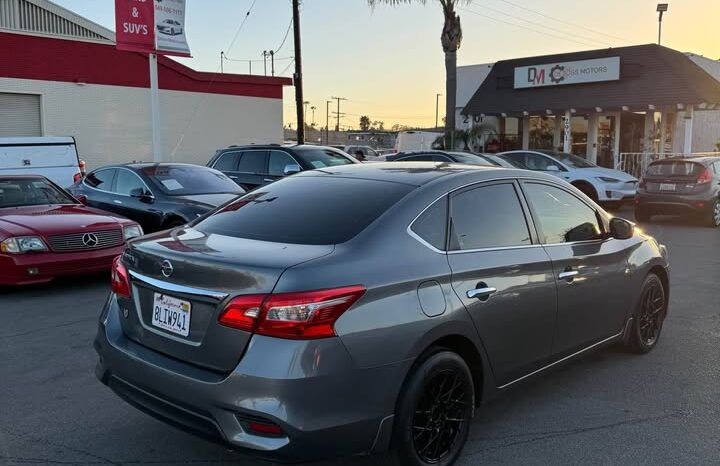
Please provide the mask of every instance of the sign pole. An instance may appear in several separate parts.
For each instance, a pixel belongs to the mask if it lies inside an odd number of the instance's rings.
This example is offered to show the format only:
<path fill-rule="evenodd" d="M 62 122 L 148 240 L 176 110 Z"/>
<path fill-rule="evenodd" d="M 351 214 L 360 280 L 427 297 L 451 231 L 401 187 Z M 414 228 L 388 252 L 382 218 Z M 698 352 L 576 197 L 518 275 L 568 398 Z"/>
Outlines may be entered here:
<path fill-rule="evenodd" d="M 149 57 L 150 83 L 151 117 L 153 162 L 163 162 L 163 157 L 161 142 L 160 113 L 159 102 L 158 69 L 157 54 L 150 52 Z"/>

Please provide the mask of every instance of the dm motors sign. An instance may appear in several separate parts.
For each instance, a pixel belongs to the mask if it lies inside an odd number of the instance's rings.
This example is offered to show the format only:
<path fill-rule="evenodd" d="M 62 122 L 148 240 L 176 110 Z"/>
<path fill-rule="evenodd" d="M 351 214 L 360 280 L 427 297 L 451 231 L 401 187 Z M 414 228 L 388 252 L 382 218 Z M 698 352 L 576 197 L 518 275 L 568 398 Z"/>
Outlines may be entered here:
<path fill-rule="evenodd" d="M 620 80 L 620 57 L 605 58 L 579 61 L 528 66 L 514 68 L 514 89 L 573 84 Z"/>

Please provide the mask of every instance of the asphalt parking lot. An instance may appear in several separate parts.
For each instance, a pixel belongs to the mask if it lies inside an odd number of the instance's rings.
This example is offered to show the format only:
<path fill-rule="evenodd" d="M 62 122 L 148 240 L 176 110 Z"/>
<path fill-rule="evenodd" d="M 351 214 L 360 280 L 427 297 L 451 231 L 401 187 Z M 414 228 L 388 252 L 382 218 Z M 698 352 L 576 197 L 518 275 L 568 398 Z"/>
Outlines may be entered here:
<path fill-rule="evenodd" d="M 460 465 L 703 465 L 720 464 L 720 248 L 720 232 L 679 219 L 658 218 L 651 224 L 641 226 L 669 247 L 672 267 L 671 305 L 659 346 L 649 355 L 637 356 L 610 347 L 536 378 L 508 392 L 478 412 Z M 92 348 L 97 316 L 108 289 L 107 277 L 103 275 L 58 282 L 51 285 L 0 291 L 0 464 L 195 465 L 250 465 L 258 462 L 170 427 L 131 408 L 95 379 L 93 372 L 96 356 Z M 331 461 L 323 464 L 375 465 L 384 458 L 356 458 Z"/>

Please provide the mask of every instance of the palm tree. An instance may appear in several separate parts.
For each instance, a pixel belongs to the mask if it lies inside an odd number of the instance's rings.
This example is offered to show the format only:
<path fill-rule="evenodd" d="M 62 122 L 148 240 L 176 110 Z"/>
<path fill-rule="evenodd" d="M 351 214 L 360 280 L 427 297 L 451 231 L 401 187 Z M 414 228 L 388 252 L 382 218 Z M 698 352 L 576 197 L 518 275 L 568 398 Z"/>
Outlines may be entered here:
<path fill-rule="evenodd" d="M 445 131 L 447 137 L 453 139 L 455 124 L 457 73 L 456 69 L 457 57 L 457 51 L 461 45 L 462 37 L 462 30 L 459 16 L 456 11 L 456 7 L 460 4 L 469 3 L 471 0 L 438 0 L 442 7 L 444 16 L 444 24 L 441 36 L 442 47 L 445 54 L 446 82 L 446 108 Z M 379 4 L 386 4 L 394 6 L 415 1 L 425 5 L 426 0 L 367 0 L 369 5 L 373 7 Z M 445 146 L 452 146 L 448 144 Z"/>

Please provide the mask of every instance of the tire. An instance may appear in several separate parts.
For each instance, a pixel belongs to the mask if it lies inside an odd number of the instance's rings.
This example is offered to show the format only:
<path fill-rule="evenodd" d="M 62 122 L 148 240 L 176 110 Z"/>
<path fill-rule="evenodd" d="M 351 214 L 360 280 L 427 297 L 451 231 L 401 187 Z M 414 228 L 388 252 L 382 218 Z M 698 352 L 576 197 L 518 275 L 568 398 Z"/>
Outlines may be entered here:
<path fill-rule="evenodd" d="M 712 228 L 716 228 L 720 227 L 720 200 L 716 199 L 707 213 L 703 214 L 703 223 L 708 227 Z"/>
<path fill-rule="evenodd" d="M 597 193 L 594 187 L 587 183 L 579 183 L 574 185 L 575 187 L 588 197 L 594 202 L 597 203 L 599 198 Z"/>
<path fill-rule="evenodd" d="M 461 453 L 466 442 L 474 409 L 475 398 L 473 378 L 467 364 L 458 354 L 443 348 L 435 348 L 429 354 L 411 373 L 403 386 L 397 408 L 393 437 L 393 446 L 395 458 L 401 466 L 423 466 L 427 465 L 448 466 L 454 463 Z"/>
<path fill-rule="evenodd" d="M 651 351 L 657 344 L 659 340 L 663 323 L 667 313 L 667 294 L 662 281 L 656 274 L 651 273 L 646 278 L 643 284 L 639 302 L 635 311 L 630 329 L 625 342 L 625 346 L 629 351 L 642 354 Z"/>
<path fill-rule="evenodd" d="M 647 208 L 639 207 L 639 206 L 635 208 L 634 216 L 635 214 L 635 219 L 639 222 L 647 223 L 651 221 L 652 215 L 649 209 Z"/>

